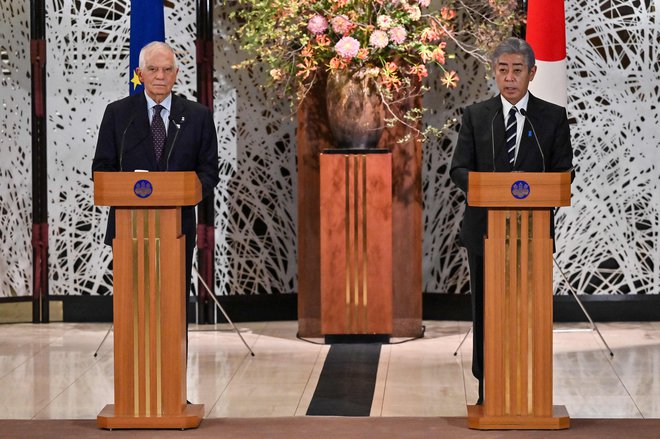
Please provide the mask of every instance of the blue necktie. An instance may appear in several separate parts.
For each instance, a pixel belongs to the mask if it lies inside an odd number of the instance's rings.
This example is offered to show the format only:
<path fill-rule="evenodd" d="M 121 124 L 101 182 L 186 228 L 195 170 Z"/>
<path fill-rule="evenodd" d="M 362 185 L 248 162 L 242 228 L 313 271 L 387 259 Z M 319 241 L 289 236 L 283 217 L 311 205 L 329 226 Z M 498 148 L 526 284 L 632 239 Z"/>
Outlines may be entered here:
<path fill-rule="evenodd" d="M 513 166 L 515 161 L 516 144 L 517 126 L 517 122 L 516 115 L 517 111 L 516 107 L 512 107 L 509 113 L 505 131 L 506 143 L 507 152 L 508 152 L 509 163 Z"/>
<path fill-rule="evenodd" d="M 154 108 L 154 115 L 152 119 L 151 129 L 156 160 L 159 161 L 163 151 L 165 143 L 166 137 L 166 132 L 164 123 L 160 114 L 161 111 L 164 107 L 161 105 L 155 105 Z"/>

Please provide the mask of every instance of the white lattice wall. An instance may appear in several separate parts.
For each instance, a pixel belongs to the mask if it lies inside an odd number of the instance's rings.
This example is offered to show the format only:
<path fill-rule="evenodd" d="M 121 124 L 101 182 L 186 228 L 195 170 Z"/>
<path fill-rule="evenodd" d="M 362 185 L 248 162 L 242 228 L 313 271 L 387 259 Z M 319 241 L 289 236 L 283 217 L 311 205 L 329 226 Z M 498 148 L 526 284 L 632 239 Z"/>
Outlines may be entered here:
<path fill-rule="evenodd" d="M 633 0 L 606 2 L 580 0 L 566 2 L 569 68 L 569 108 L 578 169 L 572 206 L 558 215 L 558 260 L 579 291 L 606 295 L 619 292 L 658 293 L 660 281 L 659 196 L 659 89 L 657 12 Z M 51 294 L 107 294 L 110 290 L 110 250 L 102 245 L 106 211 L 93 207 L 90 168 L 99 124 L 106 104 L 127 94 L 128 30 L 127 0 L 74 1 L 52 0 L 47 3 L 49 188 Z M 296 291 L 296 223 L 295 122 L 289 118 L 286 104 L 273 105 L 260 85 L 263 72 L 233 71 L 230 66 L 242 59 L 224 1 L 215 3 L 215 119 L 218 132 L 222 180 L 216 191 L 216 290 L 224 294 L 290 293 Z M 30 217 L 31 207 L 29 12 L 26 2 L 0 1 L 0 50 L 9 54 L 2 59 L 2 91 L 0 184 L 0 296 L 29 294 L 31 281 Z M 462 208 L 462 195 L 450 184 L 447 172 L 457 132 L 454 126 L 445 138 L 433 140 L 424 146 L 424 291 L 444 293 L 466 292 L 467 272 L 463 254 L 455 245 Z M 194 60 L 195 2 L 174 2 L 176 9 L 166 8 L 166 35 L 177 49 L 181 70 L 176 90 L 193 99 L 196 81 Z M 425 118 L 437 124 L 458 113 L 458 108 L 488 95 L 491 85 L 483 81 L 484 69 L 470 63 L 458 67 L 464 87 L 448 94 L 436 82 L 424 103 L 435 110 Z M 561 293 L 566 293 L 566 284 L 556 282 Z"/>
<path fill-rule="evenodd" d="M 573 207 L 563 211 L 559 217 L 558 261 L 578 291 L 599 294 L 627 293 L 660 294 L 660 112 L 658 107 L 660 99 L 660 11 L 655 9 L 656 3 L 625 0 L 607 2 L 581 0 L 566 2 L 569 85 L 569 115 L 577 122 L 570 127 L 576 152 L 577 176 L 573 186 Z"/>
<path fill-rule="evenodd" d="M 31 104 L 29 2 L 13 2 L 9 0 L 0 0 L 0 80 L 1 84 L 0 97 L 0 197 L 0 296 L 25 296 L 31 294 L 32 274 L 31 223 L 32 199 L 31 146 Z"/>
<path fill-rule="evenodd" d="M 91 165 L 100 123 L 106 104 L 128 94 L 129 1 L 104 0 L 96 1 L 84 0 L 77 2 L 60 0 L 47 2 L 47 67 L 48 71 L 47 96 L 49 149 L 48 164 L 50 247 L 50 294 L 88 294 L 107 293 L 111 288 L 109 265 L 112 259 L 110 249 L 100 244 L 105 230 L 107 208 L 94 208 L 92 194 Z M 184 4 L 177 2 L 177 9 L 166 8 L 166 34 L 176 50 L 180 69 L 176 91 L 192 98 L 192 91 L 196 88 L 194 39 L 195 19 L 194 2 Z"/>
<path fill-rule="evenodd" d="M 220 124 L 221 161 L 222 167 L 219 194 L 216 198 L 216 210 L 221 213 L 218 217 L 219 228 L 216 237 L 216 274 L 217 290 L 227 294 L 248 294 L 293 293 L 296 287 L 295 196 L 296 178 L 295 155 L 295 124 L 286 103 L 273 102 L 261 86 L 264 72 L 257 69 L 250 72 L 244 70 L 236 71 L 230 67 L 241 61 L 244 56 L 233 38 L 236 23 L 229 20 L 229 8 L 215 6 L 215 68 L 218 81 L 216 88 L 216 124 Z"/>

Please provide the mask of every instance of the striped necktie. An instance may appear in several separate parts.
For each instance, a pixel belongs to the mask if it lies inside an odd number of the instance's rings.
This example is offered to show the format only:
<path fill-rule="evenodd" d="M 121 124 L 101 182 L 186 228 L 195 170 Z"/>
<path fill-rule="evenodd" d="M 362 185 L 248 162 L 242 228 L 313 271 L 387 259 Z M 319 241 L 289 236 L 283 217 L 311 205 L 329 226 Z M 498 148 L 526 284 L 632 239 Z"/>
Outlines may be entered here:
<path fill-rule="evenodd" d="M 517 125 L 517 120 L 516 115 L 517 111 L 516 107 L 512 107 L 509 113 L 505 131 L 506 143 L 507 152 L 508 152 L 509 163 L 513 166 L 515 162 L 516 145 Z"/>

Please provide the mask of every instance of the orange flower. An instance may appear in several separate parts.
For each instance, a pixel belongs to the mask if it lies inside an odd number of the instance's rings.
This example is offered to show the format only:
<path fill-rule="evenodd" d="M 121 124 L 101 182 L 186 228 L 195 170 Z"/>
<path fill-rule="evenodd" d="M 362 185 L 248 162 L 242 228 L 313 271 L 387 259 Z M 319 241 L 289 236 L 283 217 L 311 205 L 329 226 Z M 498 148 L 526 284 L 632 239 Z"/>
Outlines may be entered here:
<path fill-rule="evenodd" d="M 298 77 L 302 77 L 303 80 L 308 78 L 311 73 L 317 69 L 316 62 L 309 58 L 305 58 L 302 63 L 296 64 L 299 69 L 296 75 Z"/>
<path fill-rule="evenodd" d="M 453 70 L 448 72 L 446 71 L 443 78 L 441 80 L 442 84 L 446 86 L 448 88 L 456 88 L 458 84 L 459 78 L 455 71 L 454 72 Z"/>
<path fill-rule="evenodd" d="M 365 48 L 362 48 L 358 50 L 358 53 L 356 57 L 361 60 L 365 60 L 367 58 L 369 54 L 369 50 Z"/>
<path fill-rule="evenodd" d="M 383 73 L 381 76 L 381 84 L 389 90 L 393 88 L 398 91 L 401 84 L 401 80 L 396 74 L 398 67 L 396 63 L 392 62 L 388 62 L 383 68 Z"/>
<path fill-rule="evenodd" d="M 444 48 L 446 47 L 446 43 L 445 42 L 441 42 L 434 50 L 432 54 L 434 60 L 440 64 L 444 64 L 445 62 L 445 53 Z"/>
<path fill-rule="evenodd" d="M 343 58 L 341 57 L 336 56 L 330 60 L 329 67 L 332 70 L 341 70 L 347 67 L 347 64 Z"/>
<path fill-rule="evenodd" d="M 419 81 L 421 81 L 423 78 L 428 76 L 428 72 L 426 68 L 423 64 L 419 64 L 421 65 L 414 66 L 410 68 L 409 73 L 412 75 L 417 75 Z"/>
<path fill-rule="evenodd" d="M 455 18 L 456 14 L 457 13 L 453 10 L 446 7 L 443 7 L 441 11 L 441 15 L 443 19 L 448 20 Z"/>
<path fill-rule="evenodd" d="M 309 44 L 303 48 L 301 52 L 301 55 L 306 58 L 311 57 L 314 55 L 313 50 L 311 44 Z"/>
<path fill-rule="evenodd" d="M 388 62 L 384 67 L 384 70 L 387 75 L 391 75 L 392 74 L 398 70 L 398 67 L 396 63 L 392 62 Z"/>
<path fill-rule="evenodd" d="M 316 35 L 316 43 L 323 47 L 329 46 L 331 43 L 331 41 L 327 35 L 323 34 L 319 35 Z"/>
<path fill-rule="evenodd" d="M 436 40 L 440 37 L 436 30 L 431 28 L 426 28 L 421 32 L 420 39 L 423 42 L 431 42 Z"/>

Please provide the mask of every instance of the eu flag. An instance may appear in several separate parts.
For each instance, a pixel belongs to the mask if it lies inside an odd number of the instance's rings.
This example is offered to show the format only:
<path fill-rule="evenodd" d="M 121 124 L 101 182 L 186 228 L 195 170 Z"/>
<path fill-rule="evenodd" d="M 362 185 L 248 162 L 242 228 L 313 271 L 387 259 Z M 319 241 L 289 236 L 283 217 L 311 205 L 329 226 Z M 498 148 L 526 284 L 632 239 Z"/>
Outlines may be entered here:
<path fill-rule="evenodd" d="M 143 87 L 138 78 L 136 73 L 136 69 L 139 65 L 139 54 L 141 49 L 147 44 L 153 41 L 164 41 L 165 37 L 164 22 L 164 9 L 163 0 L 131 0 L 130 27 L 130 50 L 129 85 L 129 94 L 140 93 L 143 91 Z"/>

